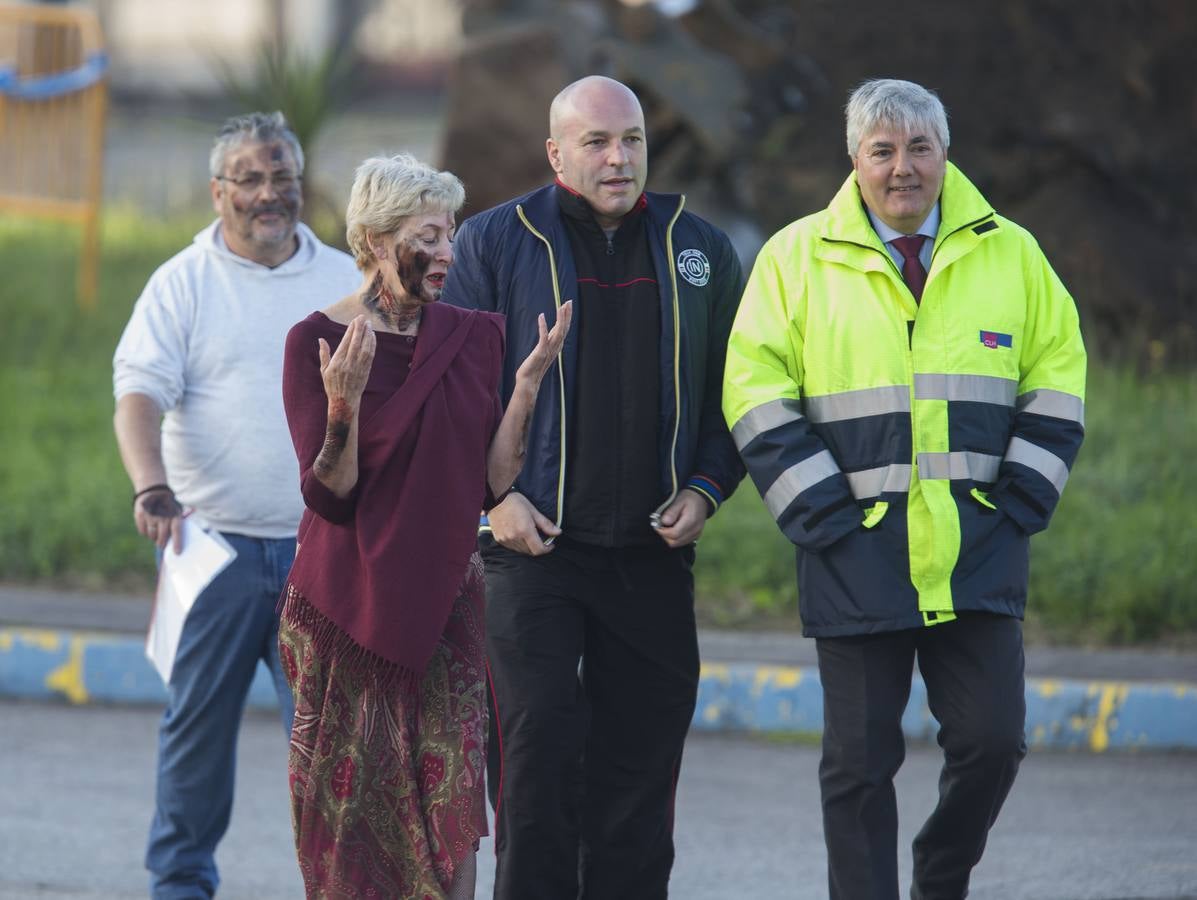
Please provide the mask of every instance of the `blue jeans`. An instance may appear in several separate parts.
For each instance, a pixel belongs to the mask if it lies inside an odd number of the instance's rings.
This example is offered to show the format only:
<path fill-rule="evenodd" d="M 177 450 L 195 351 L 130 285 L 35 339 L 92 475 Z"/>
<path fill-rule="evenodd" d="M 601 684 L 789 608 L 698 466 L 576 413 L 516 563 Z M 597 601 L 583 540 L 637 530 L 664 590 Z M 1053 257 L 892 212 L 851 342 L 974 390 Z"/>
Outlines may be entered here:
<path fill-rule="evenodd" d="M 289 738 L 294 708 L 291 692 L 279 663 L 276 606 L 295 554 L 295 539 L 262 539 L 227 533 L 223 534 L 239 555 L 199 596 L 185 621 L 169 685 L 167 706 L 160 723 L 155 814 L 151 825 L 145 864 L 151 873 L 151 896 L 157 900 L 194 900 L 213 897 L 219 882 L 213 851 L 227 829 L 232 808 L 237 737 L 244 704 L 259 660 L 266 661 L 278 694 L 284 729 Z M 280 747 L 280 766 L 287 757 Z"/>

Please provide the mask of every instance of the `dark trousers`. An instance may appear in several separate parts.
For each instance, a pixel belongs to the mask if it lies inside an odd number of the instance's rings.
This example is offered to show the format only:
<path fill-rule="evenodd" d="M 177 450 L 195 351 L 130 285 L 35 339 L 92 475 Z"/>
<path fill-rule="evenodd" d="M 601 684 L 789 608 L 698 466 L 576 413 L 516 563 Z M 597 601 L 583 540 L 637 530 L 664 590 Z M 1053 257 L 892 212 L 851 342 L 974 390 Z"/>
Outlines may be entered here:
<path fill-rule="evenodd" d="M 674 796 L 684 740 L 695 708 L 699 666 L 693 599 L 693 548 L 605 549 L 560 539 L 551 554 L 539 559 L 516 554 L 485 538 L 483 552 L 487 570 L 487 645 L 497 727 L 498 771 L 491 769 L 492 788 L 497 783 L 495 900 L 657 900 L 665 897 L 674 855 L 672 835 Z"/>
<path fill-rule="evenodd" d="M 912 899 L 917 900 L 958 900 L 966 896 L 971 870 L 981 858 L 988 835 L 1026 753 L 1025 734 L 1024 662 L 1021 623 L 1012 617 L 967 612 L 954 621 L 926 628 L 852 637 L 817 639 L 817 651 L 824 696 L 824 734 L 820 778 L 831 900 L 895 900 L 899 895 L 897 868 L 897 811 L 893 779 L 905 756 L 901 719 L 908 700 L 915 657 L 926 686 L 930 708 L 940 725 L 938 740 L 946 758 L 939 780 L 939 802 L 914 841 Z"/>

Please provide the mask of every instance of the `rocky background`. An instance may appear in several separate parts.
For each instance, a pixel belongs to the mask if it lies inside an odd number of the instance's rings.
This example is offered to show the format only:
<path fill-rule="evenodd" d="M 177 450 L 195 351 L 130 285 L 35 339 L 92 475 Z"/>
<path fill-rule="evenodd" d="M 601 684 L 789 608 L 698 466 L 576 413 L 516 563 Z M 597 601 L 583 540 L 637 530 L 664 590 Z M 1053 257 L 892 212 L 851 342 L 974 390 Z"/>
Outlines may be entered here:
<path fill-rule="evenodd" d="M 1079 304 L 1091 355 L 1130 360 L 1147 369 L 1197 364 L 1197 77 L 1197 4 L 1183 0 L 1008 0 L 972 3 L 930 0 L 914 5 L 868 0 L 787 2 L 699 2 L 679 17 L 665 16 L 650 3 L 477 0 L 466 8 L 467 47 L 451 76 L 444 162 L 471 186 L 470 213 L 543 183 L 549 175 L 543 152 L 549 102 L 561 85 L 590 72 L 607 73 L 634 86 L 645 104 L 649 135 L 651 189 L 686 191 L 693 207 L 727 228 L 747 261 L 773 230 L 826 204 L 850 169 L 844 142 L 842 109 L 851 88 L 868 77 L 889 76 L 914 80 L 936 90 L 949 110 L 953 158 L 1000 212 L 1032 230 Z"/>

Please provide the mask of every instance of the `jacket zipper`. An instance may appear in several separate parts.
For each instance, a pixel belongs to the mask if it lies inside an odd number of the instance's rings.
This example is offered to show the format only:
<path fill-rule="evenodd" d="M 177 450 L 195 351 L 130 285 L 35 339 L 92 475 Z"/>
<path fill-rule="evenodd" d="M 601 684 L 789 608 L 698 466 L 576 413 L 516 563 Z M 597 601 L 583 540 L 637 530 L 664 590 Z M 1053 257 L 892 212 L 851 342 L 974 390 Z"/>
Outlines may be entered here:
<path fill-rule="evenodd" d="M 566 457 L 566 412 L 564 378 L 563 354 L 559 354 L 556 362 L 558 369 L 560 416 L 560 452 L 555 524 L 560 528 L 563 521 L 563 503 Z M 531 225 L 521 205 L 516 205 L 516 213 L 526 228 L 546 246 L 548 255 L 555 307 L 558 315 L 562 304 L 553 249 L 548 239 Z"/>
<path fill-rule="evenodd" d="M 653 516 L 659 516 L 678 495 L 678 479 L 676 463 L 676 453 L 680 422 L 681 404 L 680 393 L 680 306 L 677 283 L 677 276 L 673 253 L 672 232 L 675 224 L 683 211 L 686 197 L 681 194 L 678 206 L 667 226 L 666 237 L 667 266 L 669 270 L 673 304 L 674 357 L 673 364 L 675 408 L 674 429 L 670 453 L 671 491 L 670 496 L 654 511 Z"/>

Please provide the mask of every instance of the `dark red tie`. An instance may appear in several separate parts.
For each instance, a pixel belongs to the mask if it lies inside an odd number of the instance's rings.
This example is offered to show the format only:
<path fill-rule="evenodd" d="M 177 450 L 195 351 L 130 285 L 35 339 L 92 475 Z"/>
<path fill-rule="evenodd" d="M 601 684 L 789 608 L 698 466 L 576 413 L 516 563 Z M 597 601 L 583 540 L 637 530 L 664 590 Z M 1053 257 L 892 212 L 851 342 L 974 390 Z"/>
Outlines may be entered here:
<path fill-rule="evenodd" d="M 926 239 L 925 235 L 918 234 L 896 238 L 891 243 L 903 256 L 902 275 L 905 282 L 911 291 L 916 301 L 920 300 L 925 285 L 927 274 L 919 257 L 919 253 Z"/>

